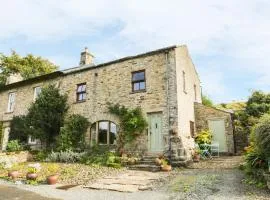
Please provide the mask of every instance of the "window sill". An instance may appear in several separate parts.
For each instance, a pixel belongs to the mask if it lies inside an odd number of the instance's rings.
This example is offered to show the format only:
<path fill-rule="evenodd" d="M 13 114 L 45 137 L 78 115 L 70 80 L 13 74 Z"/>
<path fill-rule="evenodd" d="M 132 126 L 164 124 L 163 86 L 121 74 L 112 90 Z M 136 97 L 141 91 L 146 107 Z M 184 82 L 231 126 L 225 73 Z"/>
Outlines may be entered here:
<path fill-rule="evenodd" d="M 85 100 L 80 100 L 82 101 L 78 101 L 74 102 L 74 104 L 81 103 L 83 103 L 87 101 Z"/>
<path fill-rule="evenodd" d="M 145 90 L 137 90 L 139 91 L 134 91 L 130 92 L 130 94 L 141 93 L 145 93 L 147 91 Z"/>
<path fill-rule="evenodd" d="M 14 112 L 15 111 L 9 111 L 5 112 L 5 114 L 10 114 Z"/>

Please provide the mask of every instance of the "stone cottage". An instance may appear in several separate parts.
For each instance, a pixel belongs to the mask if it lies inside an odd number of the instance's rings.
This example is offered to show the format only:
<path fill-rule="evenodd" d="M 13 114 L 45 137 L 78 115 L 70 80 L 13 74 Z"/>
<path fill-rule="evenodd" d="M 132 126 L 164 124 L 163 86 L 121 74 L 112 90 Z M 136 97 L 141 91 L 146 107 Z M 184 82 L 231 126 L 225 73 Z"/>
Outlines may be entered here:
<path fill-rule="evenodd" d="M 148 127 L 143 137 L 138 140 L 131 148 L 141 152 L 160 153 L 167 149 L 169 144 L 168 141 L 169 132 L 173 130 L 177 142 L 172 145 L 174 149 L 174 155 L 182 158 L 180 159 L 191 159 L 191 150 L 194 146 L 194 137 L 196 130 L 194 103 L 201 103 L 201 93 L 200 80 L 189 54 L 187 47 L 183 46 L 173 46 L 133 56 L 126 57 L 109 62 L 95 65 L 93 61 L 93 57 L 86 48 L 82 53 L 79 66 L 69 69 L 55 72 L 45 75 L 26 80 L 10 79 L 9 83 L 4 88 L 0 90 L 0 120 L 3 126 L 2 149 L 5 149 L 8 138 L 10 120 L 15 116 L 26 114 L 29 106 L 35 99 L 41 91 L 42 87 L 51 83 L 56 84 L 62 93 L 68 94 L 69 110 L 70 114 L 80 114 L 87 118 L 91 124 L 86 134 L 86 140 L 90 144 L 94 141 L 101 145 L 108 145 L 115 144 L 117 135 L 117 128 L 119 121 L 116 117 L 108 113 L 107 102 L 118 103 L 129 108 L 141 107 L 143 113 L 148 120 Z M 35 144 L 36 140 L 33 138 L 29 138 L 29 144 Z"/>

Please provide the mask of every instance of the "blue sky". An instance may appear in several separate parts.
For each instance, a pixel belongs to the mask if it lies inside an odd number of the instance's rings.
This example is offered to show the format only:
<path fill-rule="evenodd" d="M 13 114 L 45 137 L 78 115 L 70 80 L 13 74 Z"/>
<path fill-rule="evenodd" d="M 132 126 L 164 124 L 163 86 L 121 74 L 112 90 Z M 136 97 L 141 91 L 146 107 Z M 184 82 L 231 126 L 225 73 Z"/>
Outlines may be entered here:
<path fill-rule="evenodd" d="M 20 54 L 24 55 L 28 53 L 45 57 L 57 64 L 62 69 L 76 66 L 79 61 L 80 53 L 86 45 L 96 58 L 94 62 L 99 63 L 176 44 L 186 44 L 200 76 L 204 94 L 209 95 L 216 103 L 238 100 L 245 100 L 253 89 L 259 89 L 270 92 L 270 58 L 269 54 L 270 44 L 270 0 L 228 0 L 224 1 L 208 0 L 201 1 L 197 0 L 170 0 L 166 1 L 152 0 L 116 0 L 112 1 L 100 0 L 48 0 L 44 1 L 34 0 L 14 0 L 10 1 L 0 0 L 0 23 L 1 27 L 0 34 L 0 52 L 8 54 L 12 48 Z"/>

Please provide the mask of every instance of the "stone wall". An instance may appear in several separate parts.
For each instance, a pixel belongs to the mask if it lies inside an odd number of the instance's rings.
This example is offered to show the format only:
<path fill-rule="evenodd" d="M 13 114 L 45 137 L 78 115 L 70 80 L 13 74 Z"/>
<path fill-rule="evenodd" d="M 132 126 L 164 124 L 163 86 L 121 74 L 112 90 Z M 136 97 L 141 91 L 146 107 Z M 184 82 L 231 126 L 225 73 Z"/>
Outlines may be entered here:
<path fill-rule="evenodd" d="M 9 153 L 0 153 L 0 167 L 1 165 L 5 168 L 8 168 L 13 166 L 15 164 L 26 162 L 32 158 L 31 154 L 30 153 L 26 151 L 21 151 L 23 152 L 13 153 L 15 152 Z"/>
<path fill-rule="evenodd" d="M 234 154 L 234 139 L 233 122 L 231 117 L 231 113 L 216 109 L 211 107 L 205 106 L 199 103 L 195 103 L 195 107 L 196 129 L 197 133 L 201 131 L 202 130 L 209 129 L 208 124 L 208 120 L 219 119 L 224 119 L 225 121 L 225 132 L 226 142 L 228 150 L 228 153 Z"/>

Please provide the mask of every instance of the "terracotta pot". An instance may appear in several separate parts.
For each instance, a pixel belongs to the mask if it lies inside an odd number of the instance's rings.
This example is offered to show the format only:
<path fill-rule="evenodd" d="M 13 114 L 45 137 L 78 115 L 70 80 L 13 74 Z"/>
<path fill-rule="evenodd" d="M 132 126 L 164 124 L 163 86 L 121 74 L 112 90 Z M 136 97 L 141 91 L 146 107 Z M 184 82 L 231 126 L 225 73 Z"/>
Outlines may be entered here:
<path fill-rule="evenodd" d="M 172 166 L 170 165 L 163 165 L 165 166 L 161 166 L 162 171 L 163 171 L 167 172 L 172 170 Z"/>
<path fill-rule="evenodd" d="M 52 175 L 47 177 L 47 182 L 49 185 L 53 185 L 56 184 L 58 179 L 59 175 Z"/>
<path fill-rule="evenodd" d="M 10 178 L 15 179 L 19 176 L 19 172 L 15 170 L 16 171 L 12 171 L 8 172 L 8 177 L 12 177 Z"/>
<path fill-rule="evenodd" d="M 162 164 L 161 159 L 157 158 L 155 160 L 156 165 L 160 166 Z"/>
<path fill-rule="evenodd" d="M 38 176 L 38 174 L 36 173 L 27 173 L 26 175 L 26 179 L 29 180 L 36 180 L 36 179 Z"/>
<path fill-rule="evenodd" d="M 195 162 L 199 162 L 200 160 L 200 155 L 199 154 L 195 154 L 193 157 L 193 161 Z"/>

